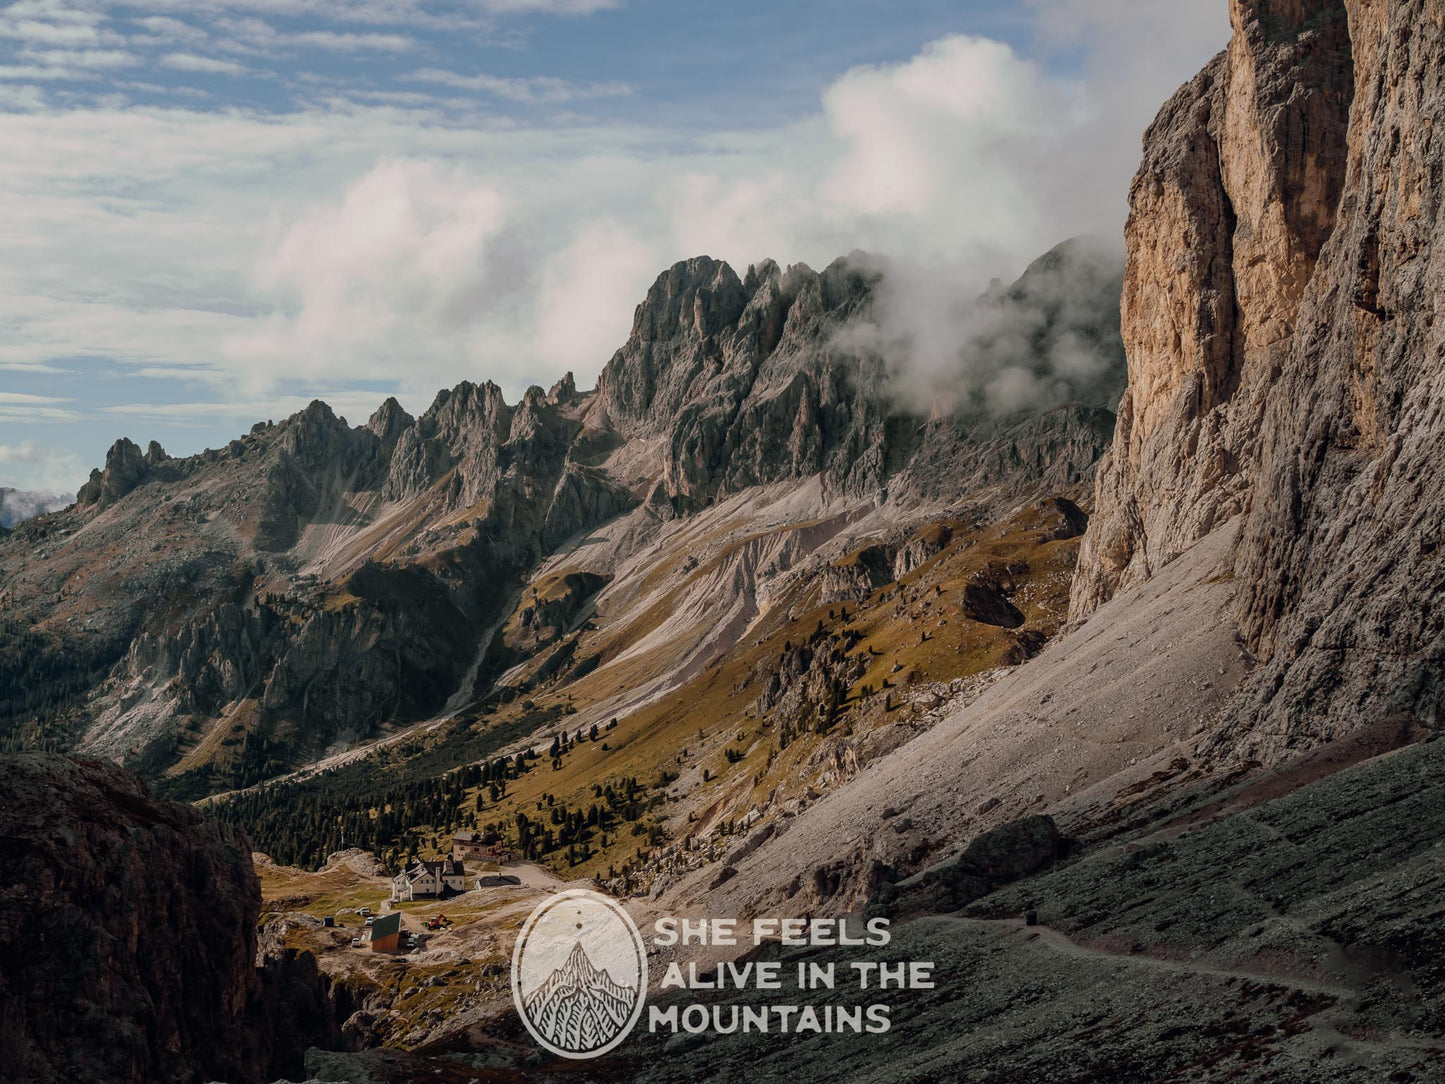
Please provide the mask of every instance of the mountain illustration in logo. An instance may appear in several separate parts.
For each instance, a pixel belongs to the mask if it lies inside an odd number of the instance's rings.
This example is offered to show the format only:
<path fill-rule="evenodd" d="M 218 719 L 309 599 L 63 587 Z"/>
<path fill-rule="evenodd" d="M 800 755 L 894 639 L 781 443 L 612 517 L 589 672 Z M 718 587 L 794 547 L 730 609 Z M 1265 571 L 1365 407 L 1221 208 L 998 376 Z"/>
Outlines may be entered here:
<path fill-rule="evenodd" d="M 588 1051 L 604 1045 L 626 1028 L 638 995 L 637 987 L 616 983 L 607 971 L 595 968 L 578 940 L 563 964 L 555 969 L 524 1001 L 526 1017 L 554 1046 L 571 1051 Z"/>

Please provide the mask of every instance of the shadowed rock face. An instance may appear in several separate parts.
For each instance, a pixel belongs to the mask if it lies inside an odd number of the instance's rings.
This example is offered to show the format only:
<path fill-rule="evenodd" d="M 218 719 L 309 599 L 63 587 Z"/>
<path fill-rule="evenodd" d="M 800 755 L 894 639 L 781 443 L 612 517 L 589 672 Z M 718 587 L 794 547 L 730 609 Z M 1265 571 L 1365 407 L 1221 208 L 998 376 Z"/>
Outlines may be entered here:
<path fill-rule="evenodd" d="M 235 828 L 203 818 L 190 807 L 152 800 L 134 776 L 112 765 L 42 754 L 0 755 L 0 856 L 7 874 L 0 899 L 0 1076 L 43 1084 L 77 1081 L 259 1081 L 298 1067 L 305 1046 L 328 1040 L 327 996 L 310 967 L 309 983 L 297 983 L 296 963 L 283 951 L 273 954 L 274 971 L 258 972 L 256 923 L 261 897 L 248 842 Z M 321 1014 L 283 1021 L 282 1014 L 309 1001 Z"/>
<path fill-rule="evenodd" d="M 1308 0 L 1287 4 L 1234 0 L 1230 48 L 1167 104 L 1147 136 L 1145 160 L 1132 191 L 1122 322 L 1131 372 L 1114 443 L 1098 474 L 1098 497 L 1073 590 L 1073 614 L 1084 616 L 1123 586 L 1141 581 L 1224 519 L 1246 517 L 1233 565 L 1242 585 L 1239 618 L 1248 643 L 1265 661 L 1234 706 L 1219 749 L 1270 759 L 1353 727 L 1364 704 L 1438 719 L 1445 693 L 1439 677 L 1445 652 L 1445 618 L 1431 603 L 1445 576 L 1439 525 L 1445 518 L 1445 481 L 1438 452 L 1445 430 L 1438 320 L 1443 260 L 1434 253 L 1440 198 L 1438 116 L 1442 108 L 1445 44 L 1437 6 L 1425 1 L 1378 3 Z"/>
<path fill-rule="evenodd" d="M 1067 851 L 1067 842 L 1050 816 L 1040 815 L 1005 824 L 979 836 L 956 858 L 894 884 L 885 884 L 870 905 L 870 910 L 900 919 L 924 914 L 939 914 L 957 910 L 1009 883 L 1045 870 Z"/>
<path fill-rule="evenodd" d="M 964 592 L 963 611 L 966 616 L 979 622 L 1005 628 L 1016 628 L 1024 624 L 1024 616 L 1012 604 L 1005 593 L 987 582 L 970 583 Z"/>

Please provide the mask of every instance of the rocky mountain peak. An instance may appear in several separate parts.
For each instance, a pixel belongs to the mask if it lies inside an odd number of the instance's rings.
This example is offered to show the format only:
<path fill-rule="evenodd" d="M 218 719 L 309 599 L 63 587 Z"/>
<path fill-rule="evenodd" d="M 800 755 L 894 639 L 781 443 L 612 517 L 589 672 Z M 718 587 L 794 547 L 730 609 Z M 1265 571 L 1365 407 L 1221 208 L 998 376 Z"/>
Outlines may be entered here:
<path fill-rule="evenodd" d="M 743 289 L 750 300 L 758 289 L 766 283 L 775 281 L 781 277 L 781 270 L 775 260 L 768 257 L 759 262 L 749 265 L 743 280 Z"/>
<path fill-rule="evenodd" d="M 395 397 L 388 397 L 368 420 L 366 428 L 377 437 L 388 452 L 393 449 L 402 432 L 414 424 L 415 420 L 401 405 Z"/>
<path fill-rule="evenodd" d="M 89 479 L 77 493 L 77 504 L 82 507 L 97 505 L 103 507 L 123 497 L 144 481 L 154 468 L 170 459 L 157 441 L 150 441 L 145 453 L 130 439 L 122 437 L 116 441 L 107 452 L 104 469 L 93 469 Z"/>
<path fill-rule="evenodd" d="M 560 406 L 569 405 L 577 401 L 580 395 L 577 389 L 574 374 L 569 369 L 549 390 L 546 397 L 549 401 Z"/>
<path fill-rule="evenodd" d="M 338 417 L 326 402 L 314 399 L 307 407 L 282 422 L 280 447 L 301 465 L 310 470 L 322 469 L 329 463 L 345 459 L 356 444 L 353 433 L 344 419 Z"/>
<path fill-rule="evenodd" d="M 733 270 L 727 263 L 703 255 L 677 263 L 659 276 L 636 311 L 632 337 L 642 341 L 670 340 L 682 335 L 701 339 L 716 333 L 735 322 L 747 300 L 742 284 Z"/>

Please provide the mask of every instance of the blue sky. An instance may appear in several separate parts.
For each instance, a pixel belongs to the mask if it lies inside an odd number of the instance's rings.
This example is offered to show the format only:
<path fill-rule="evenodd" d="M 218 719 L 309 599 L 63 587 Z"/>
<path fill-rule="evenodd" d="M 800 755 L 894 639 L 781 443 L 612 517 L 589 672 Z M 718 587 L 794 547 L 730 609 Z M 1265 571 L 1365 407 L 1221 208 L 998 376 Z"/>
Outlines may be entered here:
<path fill-rule="evenodd" d="M 357 424 L 389 393 L 420 411 L 441 385 L 492 378 L 513 394 L 573 369 L 585 385 L 625 336 L 633 307 L 658 270 L 701 251 L 742 264 L 765 257 L 818 264 L 858 247 L 889 257 L 909 283 L 922 343 L 931 313 L 1075 232 L 1117 236 L 1141 131 L 1161 101 L 1227 39 L 1224 0 L 1074 0 L 687 4 L 630 0 L 17 0 L 0 11 L 0 405 L 0 485 L 73 491 L 116 436 L 159 440 L 175 455 L 221 444 L 259 418 L 279 418 L 319 395 Z"/>

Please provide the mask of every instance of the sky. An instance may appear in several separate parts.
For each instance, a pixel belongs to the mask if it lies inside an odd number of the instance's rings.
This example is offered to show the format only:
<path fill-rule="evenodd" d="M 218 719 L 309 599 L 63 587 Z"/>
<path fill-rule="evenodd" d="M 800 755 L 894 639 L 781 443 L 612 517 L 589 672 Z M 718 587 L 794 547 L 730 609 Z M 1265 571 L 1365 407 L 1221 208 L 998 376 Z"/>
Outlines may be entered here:
<path fill-rule="evenodd" d="M 512 398 L 569 370 L 587 387 L 625 337 L 647 285 L 672 262 L 703 253 L 745 266 L 765 258 L 820 267 L 855 249 L 887 257 L 942 304 L 1018 274 L 1034 256 L 1077 233 L 1119 239 L 1142 132 L 1160 104 L 1228 40 L 1225 0 L 804 0 L 703 4 L 666 0 L 20 0 L 0 9 L 0 487 L 73 492 L 120 435 L 190 455 L 321 398 L 358 425 L 390 394 L 415 414 L 458 380 L 495 380 Z"/>

